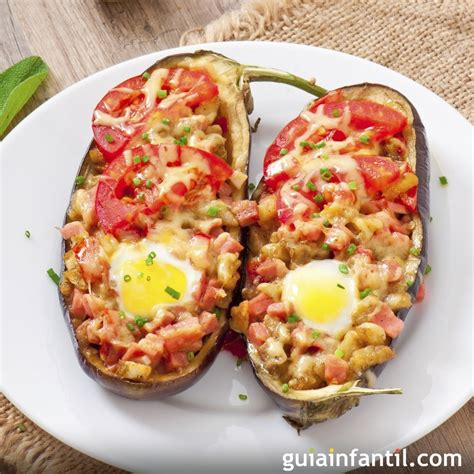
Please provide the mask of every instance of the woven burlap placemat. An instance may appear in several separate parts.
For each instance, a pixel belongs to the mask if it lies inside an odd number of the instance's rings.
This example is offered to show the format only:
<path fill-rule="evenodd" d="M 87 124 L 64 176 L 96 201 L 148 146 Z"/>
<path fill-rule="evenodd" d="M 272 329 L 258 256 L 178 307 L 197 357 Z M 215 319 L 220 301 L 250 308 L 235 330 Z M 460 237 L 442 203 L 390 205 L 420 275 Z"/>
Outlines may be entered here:
<path fill-rule="evenodd" d="M 241 9 L 227 14 L 203 28 L 187 32 L 180 41 L 183 45 L 217 41 L 244 40 L 280 41 L 307 44 L 337 50 L 369 59 L 404 74 L 429 88 L 455 107 L 472 122 L 474 121 L 474 83 L 473 79 L 474 49 L 474 0 L 455 1 L 424 0 L 254 0 L 245 3 Z"/>
<path fill-rule="evenodd" d="M 473 46 L 474 7 L 472 1 L 400 0 L 343 1 L 327 0 L 254 0 L 245 3 L 241 9 L 227 14 L 203 28 L 187 32 L 182 38 L 181 44 L 235 40 L 261 40 L 303 43 L 338 50 L 372 60 L 402 73 L 428 87 L 453 105 L 470 120 L 474 121 Z M 0 473 L 35 472 L 58 472 L 117 473 L 122 472 L 88 457 L 63 444 L 40 429 L 17 410 L 0 394 Z"/>

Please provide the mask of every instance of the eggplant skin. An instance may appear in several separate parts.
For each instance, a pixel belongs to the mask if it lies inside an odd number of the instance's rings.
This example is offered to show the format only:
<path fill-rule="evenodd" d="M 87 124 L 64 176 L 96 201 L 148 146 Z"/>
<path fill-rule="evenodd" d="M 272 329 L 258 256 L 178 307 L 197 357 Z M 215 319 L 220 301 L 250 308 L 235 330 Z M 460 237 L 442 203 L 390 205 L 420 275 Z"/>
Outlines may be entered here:
<path fill-rule="evenodd" d="M 221 320 L 221 327 L 205 339 L 204 345 L 188 367 L 181 372 L 151 376 L 150 380 L 142 382 L 129 380 L 118 376 L 105 365 L 99 355 L 97 348 L 81 340 L 77 336 L 73 319 L 68 310 L 68 306 L 64 296 L 58 291 L 61 309 L 72 340 L 73 346 L 80 365 L 86 374 L 103 387 L 121 396 L 132 399 L 162 399 L 184 391 L 198 381 L 209 369 L 220 351 L 228 325 L 228 313 Z M 228 120 L 228 145 L 230 149 L 228 154 L 231 158 L 230 164 L 233 169 L 247 173 L 250 150 L 250 128 L 248 116 L 252 109 L 252 100 L 248 82 L 242 80 L 243 66 L 229 58 L 210 51 L 198 51 L 194 53 L 169 56 L 153 64 L 147 71 L 160 67 L 169 68 L 176 67 L 205 68 L 208 64 L 219 86 L 219 94 L 222 100 L 222 113 Z M 89 151 L 94 148 L 93 140 L 81 163 L 77 175 L 87 176 L 93 167 L 89 159 Z M 233 198 L 237 200 L 246 198 L 247 187 L 245 182 L 242 187 L 234 191 Z M 238 228 L 229 230 L 234 237 L 240 240 L 244 237 Z M 66 242 L 62 240 L 61 258 L 64 262 L 64 254 L 68 250 Z M 234 302 L 241 295 L 237 285 L 233 297 Z M 71 191 L 71 197 L 78 187 L 74 185 Z M 63 225 L 68 222 L 67 211 Z M 64 266 L 61 272 L 61 280 L 64 272 Z M 221 77 L 224 83 L 218 82 Z"/>
<path fill-rule="evenodd" d="M 414 216 L 415 227 L 412 236 L 413 242 L 420 251 L 419 258 L 413 260 L 408 274 L 414 282 L 409 291 L 414 303 L 419 288 L 423 281 L 423 275 L 427 263 L 428 249 L 427 244 L 429 215 L 429 195 L 430 159 L 426 139 L 425 129 L 419 114 L 413 104 L 404 96 L 397 91 L 381 84 L 362 83 L 341 88 L 347 99 L 370 99 L 383 103 L 390 102 L 407 116 L 410 127 L 408 139 L 408 162 L 419 178 L 417 200 L 418 216 Z M 381 394 L 401 394 L 401 389 L 375 389 L 365 388 L 368 384 L 364 377 L 354 382 L 341 385 L 331 385 L 322 389 L 307 391 L 293 391 L 283 395 L 280 387 L 265 369 L 256 349 L 247 341 L 248 354 L 255 375 L 262 388 L 273 400 L 283 413 L 283 418 L 292 426 L 298 430 L 303 430 L 314 424 L 337 418 L 359 404 L 361 396 Z M 258 201 L 264 189 L 264 184 L 262 179 L 251 198 Z M 397 316 L 404 321 L 410 308 L 397 311 Z M 385 363 L 376 368 L 375 373 L 378 374 L 384 369 Z M 332 393 L 327 392 L 328 387 Z"/>

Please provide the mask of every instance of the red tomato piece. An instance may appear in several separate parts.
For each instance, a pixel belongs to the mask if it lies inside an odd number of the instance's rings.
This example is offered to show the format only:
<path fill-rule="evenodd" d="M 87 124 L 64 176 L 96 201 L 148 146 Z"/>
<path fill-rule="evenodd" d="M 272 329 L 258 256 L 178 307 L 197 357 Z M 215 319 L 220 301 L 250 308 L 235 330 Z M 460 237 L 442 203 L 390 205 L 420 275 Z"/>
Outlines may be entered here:
<path fill-rule="evenodd" d="M 396 181 L 400 176 L 400 171 L 396 163 L 389 158 L 380 156 L 357 155 L 352 157 L 357 162 L 365 182 L 367 190 L 375 193 L 384 190 L 389 185 Z"/>

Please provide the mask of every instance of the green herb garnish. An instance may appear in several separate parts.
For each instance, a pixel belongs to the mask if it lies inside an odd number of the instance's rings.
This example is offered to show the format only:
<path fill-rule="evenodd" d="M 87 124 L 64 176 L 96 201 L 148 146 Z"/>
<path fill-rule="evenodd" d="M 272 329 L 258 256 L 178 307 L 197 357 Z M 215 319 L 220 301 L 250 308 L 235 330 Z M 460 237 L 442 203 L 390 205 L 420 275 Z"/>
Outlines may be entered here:
<path fill-rule="evenodd" d="M 280 151 L 280 156 L 284 156 L 284 155 L 288 154 L 289 150 L 285 148 L 282 148 Z"/>
<path fill-rule="evenodd" d="M 448 183 L 447 177 L 445 176 L 440 176 L 439 179 L 440 184 L 443 186 L 447 185 Z"/>
<path fill-rule="evenodd" d="M 217 216 L 219 212 L 219 208 L 215 206 L 210 206 L 207 210 L 207 214 L 211 217 L 215 217 Z"/>
<path fill-rule="evenodd" d="M 80 175 L 75 178 L 75 184 L 78 185 L 82 185 L 85 181 L 85 177 Z"/>
<path fill-rule="evenodd" d="M 130 282 L 131 280 L 131 276 L 129 274 L 125 274 L 127 275 L 124 275 L 123 280 L 126 282 Z"/>
<path fill-rule="evenodd" d="M 287 383 L 283 383 L 281 387 L 281 391 L 284 393 L 288 393 L 289 391 L 289 385 Z"/>
<path fill-rule="evenodd" d="M 360 299 L 364 299 L 366 297 L 371 293 L 371 289 L 367 288 L 359 292 L 359 295 Z"/>
<path fill-rule="evenodd" d="M 342 349 L 338 348 L 337 348 L 335 352 L 335 355 L 340 358 L 343 358 L 345 354 L 345 353 Z"/>
<path fill-rule="evenodd" d="M 361 134 L 359 138 L 360 142 L 364 144 L 369 144 L 370 142 L 370 137 L 366 134 Z"/>
<path fill-rule="evenodd" d="M 243 401 L 247 400 L 248 398 L 249 397 L 245 394 L 239 394 L 239 399 Z"/>
<path fill-rule="evenodd" d="M 159 90 L 157 93 L 158 98 L 163 99 L 167 97 L 168 96 L 168 92 L 167 91 L 162 89 L 163 90 Z"/>
<path fill-rule="evenodd" d="M 353 255 L 355 252 L 357 247 L 356 246 L 354 243 L 351 243 L 347 248 L 346 250 L 348 254 L 349 255 Z"/>
<path fill-rule="evenodd" d="M 171 296 L 172 298 L 177 300 L 180 298 L 181 294 L 176 290 L 168 286 L 165 288 L 165 292 Z"/>
<path fill-rule="evenodd" d="M 431 274 L 432 268 L 428 263 L 425 268 L 424 275 L 428 275 L 430 272 Z"/>
<path fill-rule="evenodd" d="M 104 137 L 107 142 L 109 143 L 113 143 L 114 141 L 114 137 L 110 134 L 106 134 Z"/>
<path fill-rule="evenodd" d="M 31 236 L 31 234 L 29 230 L 26 230 L 25 233 L 24 233 L 27 238 L 30 238 Z"/>
<path fill-rule="evenodd" d="M 339 264 L 339 266 L 338 267 L 340 272 L 344 274 L 348 274 L 349 272 L 348 266 L 345 264 Z"/>
<path fill-rule="evenodd" d="M 47 271 L 48 276 L 50 277 L 53 282 L 57 285 L 59 285 L 60 281 L 60 279 L 59 275 L 51 268 L 50 267 Z"/>
<path fill-rule="evenodd" d="M 288 316 L 287 322 L 290 323 L 295 323 L 301 320 L 300 319 L 296 314 L 290 314 L 292 315 Z"/>

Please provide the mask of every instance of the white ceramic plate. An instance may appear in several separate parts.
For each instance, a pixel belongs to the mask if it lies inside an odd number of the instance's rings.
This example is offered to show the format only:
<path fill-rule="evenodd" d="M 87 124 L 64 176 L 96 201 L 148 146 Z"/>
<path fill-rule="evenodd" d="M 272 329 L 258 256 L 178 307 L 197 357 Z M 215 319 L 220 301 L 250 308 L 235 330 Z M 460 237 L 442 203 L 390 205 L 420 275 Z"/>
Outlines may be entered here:
<path fill-rule="evenodd" d="M 163 56 L 197 48 L 180 48 L 136 58 L 82 80 L 45 103 L 10 133 L 1 145 L 1 288 L 2 292 L 1 389 L 9 399 L 43 429 L 82 452 L 116 466 L 135 471 L 170 471 L 281 470 L 283 452 L 308 452 L 309 447 L 319 452 L 347 452 L 356 447 L 365 452 L 377 452 L 406 446 L 437 427 L 463 405 L 471 395 L 471 315 L 472 267 L 471 204 L 472 200 L 471 127 L 462 116 L 433 93 L 405 77 L 369 61 L 333 51 L 292 44 L 246 42 L 203 45 L 242 62 L 285 69 L 305 77 L 316 77 L 321 85 L 330 88 L 366 81 L 382 83 L 401 91 L 415 104 L 425 124 L 431 156 L 431 197 L 433 221 L 429 229 L 430 263 L 434 269 L 427 279 L 427 299 L 411 311 L 407 319 L 405 330 L 397 342 L 398 357 L 388 364 L 378 381 L 378 386 L 403 386 L 404 395 L 364 398 L 359 407 L 340 418 L 306 430 L 299 436 L 281 417 L 277 409 L 258 386 L 248 365 L 237 371 L 233 358 L 222 353 L 208 374 L 188 391 L 165 401 L 131 401 L 105 391 L 81 372 L 58 303 L 57 290 L 45 273 L 48 267 L 60 268 L 60 237 L 55 227 L 62 223 L 75 173 L 91 138 L 90 119 L 94 105 L 110 87 L 141 71 Z M 253 118 L 262 117 L 258 134 L 254 135 L 251 172 L 253 181 L 260 170 L 263 153 L 279 129 L 310 100 L 310 95 L 283 85 L 263 83 L 252 85 L 255 102 Z M 450 185 L 441 188 L 438 176 L 447 175 Z M 248 393 L 248 401 L 239 400 L 238 393 Z M 31 239 L 24 238 L 25 229 L 31 230 Z"/>

